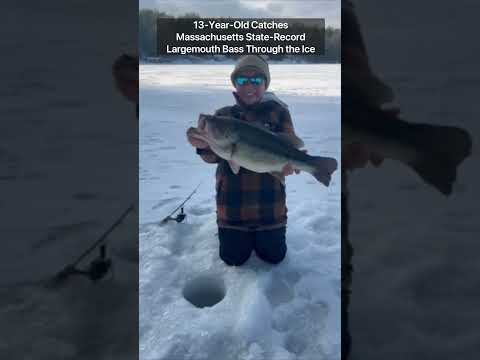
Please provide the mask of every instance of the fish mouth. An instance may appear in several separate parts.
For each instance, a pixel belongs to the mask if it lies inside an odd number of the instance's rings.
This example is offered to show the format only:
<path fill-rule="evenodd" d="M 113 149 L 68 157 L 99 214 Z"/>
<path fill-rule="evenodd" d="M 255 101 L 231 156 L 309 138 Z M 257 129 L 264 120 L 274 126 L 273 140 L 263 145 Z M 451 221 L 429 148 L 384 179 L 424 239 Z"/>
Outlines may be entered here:
<path fill-rule="evenodd" d="M 197 128 L 192 128 L 191 132 L 191 136 L 197 139 L 205 141 L 209 143 L 210 144 L 213 140 L 214 139 L 210 138 L 208 132 L 205 130 L 201 130 Z"/>

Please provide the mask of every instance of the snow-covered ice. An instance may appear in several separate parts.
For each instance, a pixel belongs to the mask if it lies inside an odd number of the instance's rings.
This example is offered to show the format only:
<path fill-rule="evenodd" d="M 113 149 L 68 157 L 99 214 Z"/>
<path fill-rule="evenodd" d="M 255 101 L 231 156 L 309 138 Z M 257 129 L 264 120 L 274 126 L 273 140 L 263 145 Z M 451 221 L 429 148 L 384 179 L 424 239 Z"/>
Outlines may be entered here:
<path fill-rule="evenodd" d="M 246 360 L 279 359 L 340 359 L 340 172 L 335 172 L 329 189 L 321 185 L 309 174 L 303 173 L 287 177 L 287 200 L 288 214 L 287 243 L 289 248 L 286 260 L 277 266 L 268 265 L 253 255 L 243 267 L 228 267 L 219 259 L 214 191 L 214 165 L 203 163 L 186 140 L 185 129 L 196 124 L 199 113 L 209 113 L 233 102 L 229 77 L 233 65 L 168 65 L 151 64 L 140 66 L 140 292 L 140 359 L 192 359 Z M 340 65 L 271 65 L 272 82 L 270 89 L 289 105 L 296 130 L 311 154 L 328 155 L 340 160 Z M 186 300 L 182 294 L 209 287 L 223 300 L 211 307 L 197 308 Z M 187 197 L 199 183 L 199 189 L 184 207 L 188 218 L 182 223 L 170 222 L 163 226 L 158 223 Z"/>

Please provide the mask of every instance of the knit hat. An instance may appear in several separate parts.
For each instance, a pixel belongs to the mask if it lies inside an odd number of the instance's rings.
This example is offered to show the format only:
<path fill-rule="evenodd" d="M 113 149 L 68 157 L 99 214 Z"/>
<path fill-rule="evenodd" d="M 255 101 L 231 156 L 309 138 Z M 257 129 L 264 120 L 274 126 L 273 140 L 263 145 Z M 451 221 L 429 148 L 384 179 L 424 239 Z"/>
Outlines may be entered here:
<path fill-rule="evenodd" d="M 268 64 L 262 57 L 255 55 L 246 55 L 239 58 L 231 75 L 231 82 L 235 87 L 235 78 L 237 74 L 241 71 L 250 69 L 259 71 L 261 73 L 265 76 L 266 80 L 265 88 L 267 89 L 269 85 L 270 81 L 270 74 Z"/>

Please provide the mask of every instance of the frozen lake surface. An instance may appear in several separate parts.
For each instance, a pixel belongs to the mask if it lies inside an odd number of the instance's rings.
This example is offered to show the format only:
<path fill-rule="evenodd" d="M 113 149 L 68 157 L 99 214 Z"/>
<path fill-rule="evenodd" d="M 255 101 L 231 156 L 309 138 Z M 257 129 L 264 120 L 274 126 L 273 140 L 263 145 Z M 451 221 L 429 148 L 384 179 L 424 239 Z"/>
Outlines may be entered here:
<path fill-rule="evenodd" d="M 212 113 L 220 107 L 233 104 L 232 87 L 229 76 L 233 65 L 154 65 L 140 66 L 140 310 L 140 359 L 217 359 L 221 360 L 236 359 L 254 360 L 269 359 L 340 359 L 340 172 L 335 172 L 329 189 L 322 186 L 308 173 L 287 177 L 287 204 L 289 216 L 287 234 L 288 254 L 284 262 L 275 267 L 264 263 L 253 255 L 243 267 L 228 267 L 218 258 L 218 247 L 214 185 L 215 165 L 204 163 L 187 142 L 185 133 L 188 127 L 195 126 L 199 113 Z M 310 154 L 333 156 L 340 162 L 340 65 L 285 65 L 271 65 L 272 80 L 270 90 L 288 104 L 297 134 L 303 139 Z M 219 291 L 225 297 L 216 306 L 199 309 L 182 297 L 183 290 L 197 287 Z M 182 202 L 200 182 L 200 188 L 185 206 L 186 220 L 180 224 L 172 222 L 162 226 L 157 223 Z"/>

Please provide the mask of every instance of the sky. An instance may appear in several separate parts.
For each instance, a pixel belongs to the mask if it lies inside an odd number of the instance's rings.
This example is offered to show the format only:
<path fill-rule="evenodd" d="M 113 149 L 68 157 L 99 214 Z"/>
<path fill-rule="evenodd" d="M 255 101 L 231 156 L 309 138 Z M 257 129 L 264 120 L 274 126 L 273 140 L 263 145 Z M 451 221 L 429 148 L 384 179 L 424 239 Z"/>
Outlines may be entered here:
<path fill-rule="evenodd" d="M 340 0 L 139 0 L 139 4 L 140 8 L 148 8 L 166 12 L 173 15 L 181 15 L 187 12 L 194 12 L 204 17 L 218 17 L 222 16 L 239 17 L 268 17 L 325 18 L 325 22 L 326 26 L 340 27 Z"/>

